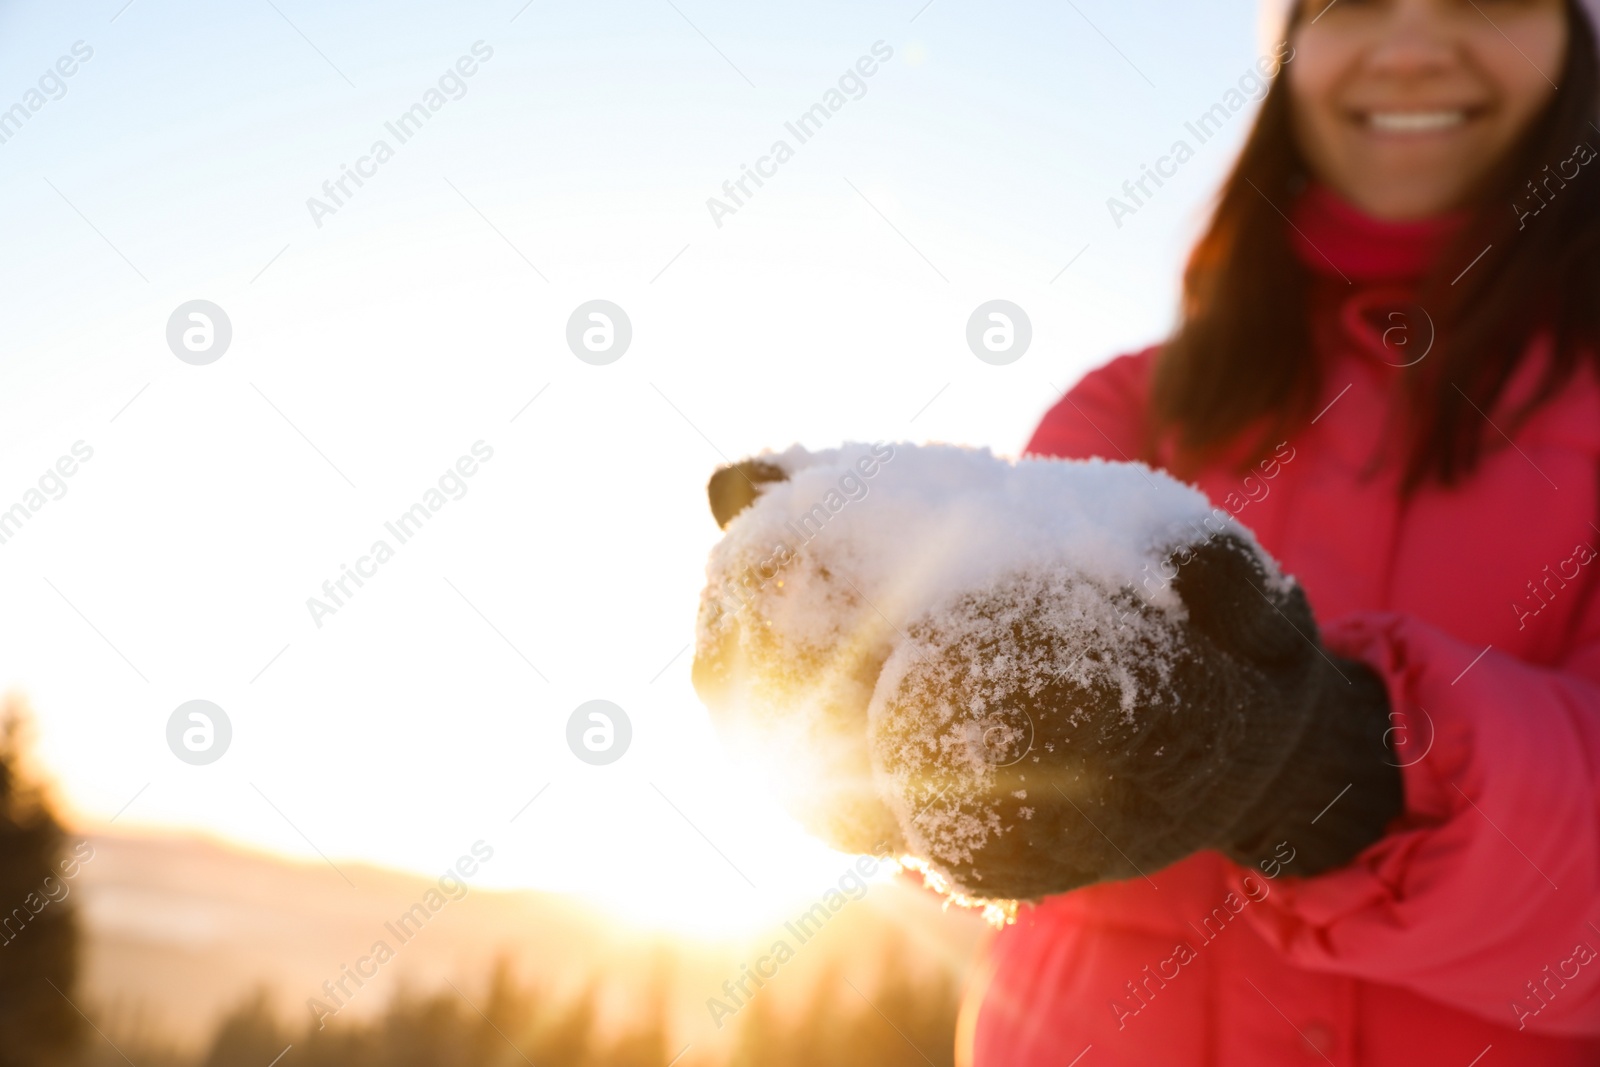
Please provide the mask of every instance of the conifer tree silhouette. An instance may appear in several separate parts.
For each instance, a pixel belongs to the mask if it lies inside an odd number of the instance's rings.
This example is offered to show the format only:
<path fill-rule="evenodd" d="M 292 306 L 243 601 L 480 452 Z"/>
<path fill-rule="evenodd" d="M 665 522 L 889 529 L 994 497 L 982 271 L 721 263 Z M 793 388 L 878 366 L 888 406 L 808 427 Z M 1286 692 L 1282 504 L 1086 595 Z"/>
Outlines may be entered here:
<path fill-rule="evenodd" d="M 66 857 L 66 836 L 39 784 L 28 777 L 22 764 L 29 713 L 24 700 L 10 695 L 0 703 L 0 1067 L 41 1067 L 65 1062 L 81 1044 L 84 1022 L 71 1002 L 78 970 L 79 931 L 74 897 L 64 887 L 62 862 Z"/>

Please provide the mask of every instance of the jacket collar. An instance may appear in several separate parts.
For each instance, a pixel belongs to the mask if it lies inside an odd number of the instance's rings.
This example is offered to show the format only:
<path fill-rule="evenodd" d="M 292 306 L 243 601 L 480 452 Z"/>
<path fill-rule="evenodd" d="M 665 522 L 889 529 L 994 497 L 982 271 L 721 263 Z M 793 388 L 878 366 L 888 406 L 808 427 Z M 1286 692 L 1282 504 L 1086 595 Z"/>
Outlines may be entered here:
<path fill-rule="evenodd" d="M 1422 277 L 1468 220 L 1469 212 L 1459 211 L 1424 219 L 1399 222 L 1378 219 L 1366 214 L 1323 185 L 1311 182 L 1290 210 L 1292 245 L 1301 260 L 1312 273 L 1355 284 L 1415 282 Z"/>

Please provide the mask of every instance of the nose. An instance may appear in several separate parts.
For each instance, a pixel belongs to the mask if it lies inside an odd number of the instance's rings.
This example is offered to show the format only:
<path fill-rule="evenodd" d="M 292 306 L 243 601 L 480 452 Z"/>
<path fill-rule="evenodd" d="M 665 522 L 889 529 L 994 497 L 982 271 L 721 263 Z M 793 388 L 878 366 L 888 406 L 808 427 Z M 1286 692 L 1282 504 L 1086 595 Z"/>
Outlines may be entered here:
<path fill-rule="evenodd" d="M 1401 78 L 1415 78 L 1443 72 L 1457 62 L 1463 20 L 1483 20 L 1486 16 L 1480 11 L 1470 8 L 1460 11 L 1445 11 L 1439 0 L 1397 0 L 1380 30 L 1378 38 L 1366 58 L 1365 66 L 1369 73 Z"/>

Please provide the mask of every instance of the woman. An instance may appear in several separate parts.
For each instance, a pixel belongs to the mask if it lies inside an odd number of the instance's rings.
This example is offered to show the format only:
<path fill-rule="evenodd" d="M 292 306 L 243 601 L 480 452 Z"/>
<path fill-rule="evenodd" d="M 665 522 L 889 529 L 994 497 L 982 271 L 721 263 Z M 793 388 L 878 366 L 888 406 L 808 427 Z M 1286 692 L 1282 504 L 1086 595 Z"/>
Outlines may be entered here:
<path fill-rule="evenodd" d="M 1347 863 L 1306 878 L 1295 875 L 1294 842 L 1253 870 L 1204 850 L 1149 878 L 1103 883 L 1047 899 L 994 937 L 963 1009 L 957 1056 L 976 1067 L 1149 1065 L 1571 1065 L 1600 1063 L 1600 573 L 1600 540 L 1600 201 L 1593 172 L 1599 146 L 1595 0 L 1309 0 L 1267 16 L 1292 48 L 1186 270 L 1181 325 L 1169 342 L 1093 371 L 1044 417 L 1028 448 L 1037 455 L 1145 460 L 1192 480 L 1248 527 L 1305 589 L 1328 650 L 1370 667 L 1385 684 L 1404 809 Z"/>

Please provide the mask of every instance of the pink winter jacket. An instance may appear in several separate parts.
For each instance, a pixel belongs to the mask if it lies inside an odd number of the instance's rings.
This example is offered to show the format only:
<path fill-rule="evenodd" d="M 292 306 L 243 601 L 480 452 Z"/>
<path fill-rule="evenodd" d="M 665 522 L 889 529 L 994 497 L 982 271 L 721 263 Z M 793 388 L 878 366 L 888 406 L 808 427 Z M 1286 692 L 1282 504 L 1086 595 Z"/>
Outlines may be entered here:
<path fill-rule="evenodd" d="M 1426 488 L 1403 504 L 1392 469 L 1364 480 L 1398 370 L 1428 338 L 1386 333 L 1384 309 L 1406 292 L 1439 250 L 1453 223 L 1381 224 L 1315 188 L 1296 207 L 1301 258 L 1313 274 L 1312 324 L 1325 371 L 1318 415 L 1248 477 L 1217 468 L 1196 479 L 1214 503 L 1234 513 L 1304 586 L 1331 649 L 1369 664 L 1387 680 L 1406 811 L 1349 866 L 1305 880 L 1269 864 L 1251 872 L 1207 851 L 1143 879 L 1091 886 L 1026 909 L 988 945 L 962 1010 L 957 1061 L 982 1067 L 1255 1067 L 1329 1063 L 1343 1067 L 1550 1067 L 1600 1064 L 1600 524 L 1600 383 L 1586 370 L 1508 442 L 1503 411 L 1486 412 L 1489 455 L 1459 488 Z M 1050 456 L 1141 458 L 1142 427 L 1152 350 L 1093 371 L 1044 417 L 1027 450 Z M 1543 357 L 1536 342 L 1524 362 L 1523 389 Z"/>

